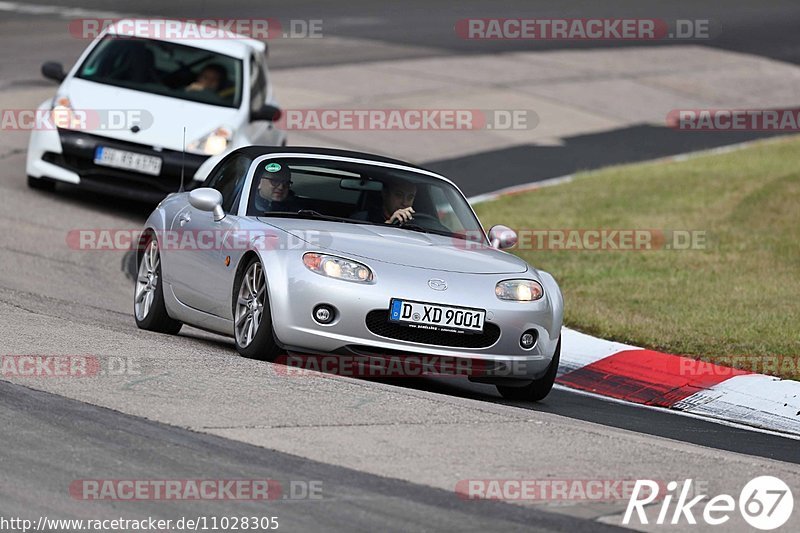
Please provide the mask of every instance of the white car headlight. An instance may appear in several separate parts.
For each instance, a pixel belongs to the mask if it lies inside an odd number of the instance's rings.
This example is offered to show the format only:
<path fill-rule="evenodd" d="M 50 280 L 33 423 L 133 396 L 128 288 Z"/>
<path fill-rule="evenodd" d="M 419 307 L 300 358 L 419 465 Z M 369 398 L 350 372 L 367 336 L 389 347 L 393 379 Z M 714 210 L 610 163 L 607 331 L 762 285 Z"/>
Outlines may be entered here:
<path fill-rule="evenodd" d="M 220 127 L 202 137 L 188 144 L 186 148 L 187 152 L 205 155 L 217 155 L 223 153 L 227 148 L 232 138 L 232 134 L 230 129 L 224 127 Z"/>
<path fill-rule="evenodd" d="M 303 262 L 308 269 L 318 274 L 328 277 L 349 281 L 367 283 L 372 281 L 374 277 L 372 272 L 367 266 L 352 260 L 326 254 L 310 253 L 303 254 Z"/>
<path fill-rule="evenodd" d="M 67 96 L 59 96 L 54 99 L 51 111 L 51 118 L 54 125 L 59 128 L 68 129 L 86 129 L 86 119 L 85 112 L 75 112 L 69 99 Z"/>
<path fill-rule="evenodd" d="M 535 301 L 541 299 L 544 294 L 542 286 L 539 282 L 532 280 L 506 280 L 497 283 L 495 290 L 496 295 L 500 300 L 521 301 Z"/>

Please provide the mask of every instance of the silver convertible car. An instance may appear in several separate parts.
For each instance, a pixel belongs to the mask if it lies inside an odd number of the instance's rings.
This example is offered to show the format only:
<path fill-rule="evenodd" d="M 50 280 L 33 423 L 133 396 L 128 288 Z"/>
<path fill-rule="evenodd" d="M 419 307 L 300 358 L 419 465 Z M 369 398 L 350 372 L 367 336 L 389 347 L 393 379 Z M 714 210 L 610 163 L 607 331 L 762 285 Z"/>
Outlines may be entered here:
<path fill-rule="evenodd" d="M 492 226 L 487 235 L 463 194 L 451 181 L 435 173 L 404 162 L 363 153 L 316 148 L 252 147 L 236 149 L 217 165 L 200 188 L 167 196 L 148 217 L 137 251 L 138 273 L 134 299 L 135 320 L 139 328 L 175 335 L 184 324 L 234 337 L 237 352 L 248 357 L 274 361 L 280 354 L 356 355 L 371 358 L 439 357 L 464 362 L 470 380 L 494 384 L 505 399 L 538 401 L 544 398 L 553 386 L 559 361 L 563 304 L 561 292 L 554 278 L 504 250 L 516 245 L 517 233 L 504 226 Z"/>

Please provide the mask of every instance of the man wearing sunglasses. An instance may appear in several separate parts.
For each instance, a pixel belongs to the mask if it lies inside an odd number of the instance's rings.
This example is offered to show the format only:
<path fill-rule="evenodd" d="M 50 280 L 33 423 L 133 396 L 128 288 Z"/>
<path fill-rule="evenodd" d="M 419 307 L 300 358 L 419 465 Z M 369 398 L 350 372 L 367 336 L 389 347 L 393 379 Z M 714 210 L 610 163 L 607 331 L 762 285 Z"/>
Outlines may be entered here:
<path fill-rule="evenodd" d="M 296 212 L 304 207 L 291 189 L 292 182 L 290 170 L 284 165 L 276 163 L 269 163 L 261 173 L 258 189 L 258 195 L 255 200 L 255 205 L 256 209 L 265 212 L 287 211 L 292 212 Z"/>

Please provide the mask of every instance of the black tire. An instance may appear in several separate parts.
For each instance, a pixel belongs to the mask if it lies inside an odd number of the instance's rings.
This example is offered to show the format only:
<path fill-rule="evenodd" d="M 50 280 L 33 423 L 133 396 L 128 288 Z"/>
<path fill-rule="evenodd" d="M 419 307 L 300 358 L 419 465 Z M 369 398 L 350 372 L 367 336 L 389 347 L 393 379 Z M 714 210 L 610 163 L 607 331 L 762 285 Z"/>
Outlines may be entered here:
<path fill-rule="evenodd" d="M 146 245 L 137 269 L 134 293 L 134 316 L 137 326 L 141 329 L 167 334 L 177 334 L 182 327 L 182 323 L 170 317 L 167 312 L 164 300 L 162 282 L 160 259 L 158 244 L 155 238 L 151 238 Z M 152 299 L 150 304 L 144 309 L 144 302 L 138 299 L 147 292 L 152 292 Z M 155 257 L 155 269 L 150 268 Z M 155 247 L 154 255 L 151 247 Z M 153 276 L 148 277 L 148 273 L 153 274 Z"/>
<path fill-rule="evenodd" d="M 266 361 L 272 361 L 280 354 L 281 350 L 275 339 L 273 331 L 266 279 L 263 267 L 257 257 L 253 257 L 245 266 L 237 277 L 233 295 L 234 338 L 237 351 L 240 355 L 248 358 Z M 254 315 L 252 304 L 258 312 L 258 319 L 249 339 L 247 333 L 242 331 L 247 329 L 247 325 L 253 323 Z M 257 269 L 256 280 L 252 281 L 253 269 Z M 244 298 L 248 303 L 240 303 L 240 297 Z M 257 289 L 254 293 L 252 288 Z"/>
<path fill-rule="evenodd" d="M 503 398 L 508 400 L 537 402 L 544 399 L 551 391 L 555 381 L 560 360 L 561 344 L 561 338 L 559 337 L 555 353 L 553 358 L 546 372 L 542 377 L 523 387 L 516 387 L 496 385 L 497 390 L 501 394 Z"/>
<path fill-rule="evenodd" d="M 54 191 L 56 185 L 54 181 L 43 178 L 35 178 L 31 176 L 27 176 L 27 186 L 32 189 L 46 191 Z"/>

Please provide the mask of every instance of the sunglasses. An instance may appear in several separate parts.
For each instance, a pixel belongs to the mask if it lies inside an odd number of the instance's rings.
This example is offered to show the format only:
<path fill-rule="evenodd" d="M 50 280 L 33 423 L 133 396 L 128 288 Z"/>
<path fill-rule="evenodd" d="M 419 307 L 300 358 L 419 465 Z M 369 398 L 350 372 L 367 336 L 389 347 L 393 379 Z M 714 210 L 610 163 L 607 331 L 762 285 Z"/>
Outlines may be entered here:
<path fill-rule="evenodd" d="M 264 178 L 268 180 L 273 187 L 277 187 L 281 185 L 284 185 L 288 187 L 292 185 L 293 182 L 290 179 L 289 181 L 280 179 L 274 179 Z"/>

